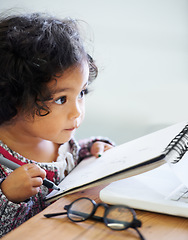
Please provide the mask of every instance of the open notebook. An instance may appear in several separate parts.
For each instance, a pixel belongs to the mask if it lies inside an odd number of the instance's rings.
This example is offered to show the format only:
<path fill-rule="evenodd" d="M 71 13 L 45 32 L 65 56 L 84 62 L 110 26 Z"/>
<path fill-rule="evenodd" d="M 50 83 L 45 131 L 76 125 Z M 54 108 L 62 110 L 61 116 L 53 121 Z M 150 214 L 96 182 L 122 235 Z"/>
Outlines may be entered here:
<path fill-rule="evenodd" d="M 134 140 L 120 145 L 109 150 L 103 153 L 102 157 L 96 159 L 93 157 L 89 159 L 81 161 L 61 182 L 59 185 L 60 191 L 53 190 L 51 193 L 46 196 L 46 201 L 51 202 L 65 195 L 104 183 L 107 183 L 133 176 L 150 170 L 160 166 L 163 164 L 168 163 L 173 170 L 178 175 L 182 182 L 188 182 L 188 176 L 187 172 L 188 166 L 188 162 L 185 157 L 188 150 L 188 126 L 187 121 L 180 123 L 168 127 Z"/>
<path fill-rule="evenodd" d="M 122 204 L 127 205 L 133 208 L 138 209 L 167 214 L 173 215 L 177 216 L 188 217 L 188 182 L 183 181 L 183 173 L 188 172 L 188 152 L 183 156 L 185 165 L 178 168 L 173 168 L 167 163 L 155 169 L 145 173 L 135 176 L 114 182 L 109 185 L 100 191 L 100 196 L 101 200 L 107 203 L 112 204 Z"/>

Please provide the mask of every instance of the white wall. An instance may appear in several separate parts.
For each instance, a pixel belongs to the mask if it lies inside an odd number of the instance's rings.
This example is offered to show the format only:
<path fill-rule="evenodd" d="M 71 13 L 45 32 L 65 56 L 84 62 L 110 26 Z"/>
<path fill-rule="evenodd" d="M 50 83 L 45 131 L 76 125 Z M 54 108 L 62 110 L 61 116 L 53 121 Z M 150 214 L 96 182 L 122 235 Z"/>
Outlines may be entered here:
<path fill-rule="evenodd" d="M 0 11 L 10 8 L 16 9 L 17 12 L 36 11 L 45 11 L 63 17 L 69 16 L 85 20 L 89 25 L 90 31 L 89 36 L 93 37 L 93 54 L 99 66 L 100 72 L 99 76 L 92 87 L 94 91 L 87 97 L 87 112 L 85 121 L 77 133 L 77 137 L 87 137 L 93 135 L 105 135 L 115 140 L 118 144 L 140 136 L 164 126 L 188 119 L 187 103 L 188 87 L 188 70 L 187 65 L 188 61 L 188 0 L 182 0 L 84 0 L 35 0 L 29 1 L 25 0 L 0 0 Z"/>

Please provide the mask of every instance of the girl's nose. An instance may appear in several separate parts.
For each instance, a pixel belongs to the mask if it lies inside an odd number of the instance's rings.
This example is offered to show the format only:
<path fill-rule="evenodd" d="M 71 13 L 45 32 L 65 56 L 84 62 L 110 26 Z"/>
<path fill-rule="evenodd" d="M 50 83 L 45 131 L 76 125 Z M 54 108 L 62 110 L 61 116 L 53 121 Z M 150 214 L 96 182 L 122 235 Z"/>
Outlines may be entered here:
<path fill-rule="evenodd" d="M 81 107 L 79 104 L 80 103 L 75 103 L 73 104 L 72 104 L 69 115 L 69 118 L 72 119 L 79 118 L 80 117 L 82 112 Z"/>

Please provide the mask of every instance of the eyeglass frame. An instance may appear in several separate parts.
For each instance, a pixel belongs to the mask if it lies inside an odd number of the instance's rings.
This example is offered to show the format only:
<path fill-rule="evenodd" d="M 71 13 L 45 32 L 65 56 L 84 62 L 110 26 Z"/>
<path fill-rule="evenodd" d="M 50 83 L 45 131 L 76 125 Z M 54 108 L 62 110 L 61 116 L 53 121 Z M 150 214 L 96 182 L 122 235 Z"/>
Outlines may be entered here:
<path fill-rule="evenodd" d="M 112 230 L 119 231 L 125 230 L 129 228 L 132 228 L 136 230 L 141 240 L 145 240 L 145 239 L 141 233 L 137 228 L 137 227 L 141 227 L 142 224 L 140 220 L 136 218 L 136 212 L 131 207 L 124 205 L 115 205 L 109 206 L 108 204 L 100 202 L 101 203 L 97 203 L 93 200 L 87 197 L 82 197 L 75 200 L 70 204 L 64 206 L 64 209 L 68 212 L 52 213 L 48 214 L 44 214 L 44 216 L 48 218 L 58 216 L 67 214 L 67 217 L 73 222 L 81 222 L 85 221 L 89 219 L 93 219 L 102 222 L 104 222 L 106 226 Z M 123 208 L 127 209 L 131 212 L 133 217 L 132 222 L 131 222 L 126 226 L 124 228 L 118 229 L 113 228 L 109 226 L 108 225 L 108 221 L 107 223 L 106 217 L 110 210 L 114 208 Z M 89 200 L 93 205 L 93 209 L 90 214 L 86 214 L 89 215 L 83 219 L 77 220 L 72 219 L 69 215 L 70 214 L 69 211 L 74 203 L 82 199 Z M 103 217 L 93 215 L 97 212 L 96 211 L 101 205 L 105 209 Z M 84 214 L 83 211 L 82 214 Z"/>

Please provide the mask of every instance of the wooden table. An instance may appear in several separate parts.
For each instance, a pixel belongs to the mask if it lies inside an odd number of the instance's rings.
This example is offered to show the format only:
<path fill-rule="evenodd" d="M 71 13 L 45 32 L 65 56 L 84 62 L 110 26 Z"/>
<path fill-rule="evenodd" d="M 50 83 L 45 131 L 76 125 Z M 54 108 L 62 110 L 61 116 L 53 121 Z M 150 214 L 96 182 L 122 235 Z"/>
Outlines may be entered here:
<path fill-rule="evenodd" d="M 26 222 L 16 229 L 12 231 L 2 238 L 4 240 L 17 240 L 15 239 L 24 240 L 63 240 L 61 239 L 70 240 L 114 240 L 118 239 L 121 240 L 128 239 L 133 240 L 140 239 L 137 233 L 134 229 L 130 229 L 122 231 L 114 231 L 106 227 L 104 223 L 93 221 L 95 220 L 88 220 L 84 222 L 78 223 L 74 223 L 69 220 L 66 215 L 61 216 L 53 218 L 45 218 L 42 214 L 64 211 L 64 205 L 69 204 L 74 200 L 80 197 L 89 197 L 97 202 L 99 202 L 98 192 L 105 186 L 101 186 L 99 187 L 91 188 L 80 192 L 65 196 L 54 203 L 48 207 L 43 211 Z M 186 218 L 177 217 L 160 214 L 141 211 L 136 210 L 137 218 L 142 221 L 142 227 L 139 229 L 145 238 L 147 240 L 188 240 L 188 219 Z M 103 211 L 99 207 L 98 212 Z"/>

